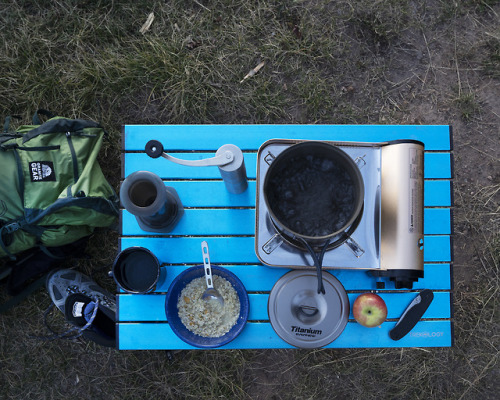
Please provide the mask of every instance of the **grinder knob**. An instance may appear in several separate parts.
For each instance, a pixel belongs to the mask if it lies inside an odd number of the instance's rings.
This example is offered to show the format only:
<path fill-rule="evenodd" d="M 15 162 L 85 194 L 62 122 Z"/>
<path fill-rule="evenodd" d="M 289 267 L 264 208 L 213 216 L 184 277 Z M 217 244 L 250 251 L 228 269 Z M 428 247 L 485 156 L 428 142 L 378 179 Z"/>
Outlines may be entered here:
<path fill-rule="evenodd" d="M 152 158 L 157 158 L 161 157 L 164 151 L 164 149 L 162 143 L 156 140 L 152 140 L 148 141 L 145 147 L 145 150 L 148 156 Z"/>

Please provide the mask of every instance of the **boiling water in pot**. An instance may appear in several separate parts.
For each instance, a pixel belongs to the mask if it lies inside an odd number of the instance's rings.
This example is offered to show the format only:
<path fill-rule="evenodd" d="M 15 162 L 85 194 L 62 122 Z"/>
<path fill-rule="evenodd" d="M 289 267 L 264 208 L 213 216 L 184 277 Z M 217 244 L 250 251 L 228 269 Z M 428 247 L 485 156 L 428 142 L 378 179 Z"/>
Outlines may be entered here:
<path fill-rule="evenodd" d="M 347 224 L 353 213 L 356 206 L 356 194 L 352 178 L 346 170 L 328 158 L 317 156 L 309 155 L 304 157 L 292 157 L 288 163 L 288 167 L 283 169 L 270 180 L 270 186 L 269 199 L 275 216 L 284 224 L 297 233 L 305 236 L 316 237 L 326 236 L 338 231 Z"/>

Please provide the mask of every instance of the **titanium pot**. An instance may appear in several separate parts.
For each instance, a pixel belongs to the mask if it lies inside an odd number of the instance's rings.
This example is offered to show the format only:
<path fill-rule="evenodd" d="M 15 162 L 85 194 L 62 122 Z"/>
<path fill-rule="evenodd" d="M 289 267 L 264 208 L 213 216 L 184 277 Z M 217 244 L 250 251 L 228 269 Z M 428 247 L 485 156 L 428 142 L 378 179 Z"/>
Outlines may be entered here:
<path fill-rule="evenodd" d="M 352 233 L 362 214 L 364 194 L 364 183 L 358 167 L 349 155 L 339 148 L 326 142 L 304 141 L 289 147 L 279 154 L 272 162 L 264 178 L 263 193 L 271 220 L 282 236 L 294 245 L 310 252 L 318 272 L 318 290 L 324 291 L 321 280 L 321 265 L 324 252 L 333 243 L 341 243 Z"/>

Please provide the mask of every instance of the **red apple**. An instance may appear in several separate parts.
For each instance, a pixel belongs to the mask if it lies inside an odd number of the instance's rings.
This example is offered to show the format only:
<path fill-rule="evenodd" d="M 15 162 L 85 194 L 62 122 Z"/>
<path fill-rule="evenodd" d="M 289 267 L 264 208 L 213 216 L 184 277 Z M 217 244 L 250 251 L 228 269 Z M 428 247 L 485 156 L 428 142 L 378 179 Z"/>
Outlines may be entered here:
<path fill-rule="evenodd" d="M 353 315 L 357 322 L 366 327 L 375 327 L 381 325 L 385 320 L 387 316 L 387 307 L 383 299 L 375 293 L 364 293 L 357 297 L 353 305 Z"/>

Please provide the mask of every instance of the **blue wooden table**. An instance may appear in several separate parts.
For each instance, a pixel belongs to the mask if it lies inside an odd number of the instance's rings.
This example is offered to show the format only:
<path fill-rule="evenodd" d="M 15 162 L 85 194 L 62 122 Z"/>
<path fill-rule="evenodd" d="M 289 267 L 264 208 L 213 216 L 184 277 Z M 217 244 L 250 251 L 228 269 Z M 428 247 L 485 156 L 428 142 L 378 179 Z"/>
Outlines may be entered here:
<path fill-rule="evenodd" d="M 359 270 L 331 270 L 324 273 L 332 273 L 342 283 L 348 294 L 351 305 L 349 320 L 343 333 L 327 347 L 333 348 L 388 347 L 450 347 L 453 342 L 452 299 L 453 280 L 452 231 L 452 141 L 450 127 L 446 125 L 436 126 L 289 125 L 127 125 L 123 127 L 122 179 L 139 169 L 157 173 L 166 184 L 176 189 L 185 208 L 185 214 L 172 232 L 163 236 L 142 231 L 133 216 L 124 209 L 121 215 L 120 249 L 138 245 L 149 249 L 160 259 L 165 271 L 155 292 L 146 295 L 118 293 L 118 349 L 123 350 L 146 349 L 193 349 L 172 333 L 165 315 L 165 299 L 170 283 L 184 269 L 202 263 L 200 243 L 205 239 L 209 244 L 212 263 L 231 270 L 240 278 L 249 293 L 250 311 L 248 322 L 242 332 L 235 340 L 220 348 L 291 348 L 274 331 L 269 321 L 267 306 L 269 294 L 275 282 L 289 270 L 265 266 L 260 263 L 254 251 L 256 187 L 256 164 L 257 150 L 266 140 L 276 138 L 343 141 L 378 142 L 400 139 L 415 139 L 425 143 L 424 168 L 424 278 L 415 283 L 412 291 L 394 289 L 394 284 L 386 280 L 386 289 L 378 291 L 388 306 L 388 319 L 379 328 L 366 328 L 357 323 L 352 317 L 352 303 L 360 293 L 376 289 L 376 279 Z M 245 193 L 236 195 L 227 192 L 217 167 L 196 168 L 177 165 L 162 158 L 151 159 L 144 152 L 145 144 L 152 139 L 160 140 L 166 152 L 183 159 L 201 159 L 211 157 L 220 146 L 230 143 L 242 148 L 250 186 Z M 390 340 L 388 333 L 419 290 L 428 288 L 434 292 L 434 300 L 421 320 L 409 334 L 399 341 Z"/>

